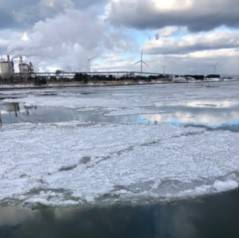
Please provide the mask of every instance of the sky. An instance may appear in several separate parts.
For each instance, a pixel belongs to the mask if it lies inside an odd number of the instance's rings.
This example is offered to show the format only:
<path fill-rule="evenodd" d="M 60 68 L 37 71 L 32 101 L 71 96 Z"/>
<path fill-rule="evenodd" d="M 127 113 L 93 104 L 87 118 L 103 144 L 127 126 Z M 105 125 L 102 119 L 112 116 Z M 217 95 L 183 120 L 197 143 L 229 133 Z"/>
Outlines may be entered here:
<path fill-rule="evenodd" d="M 0 55 L 10 54 L 15 57 L 23 55 L 27 61 L 32 61 L 38 71 L 54 71 L 58 69 L 66 71 L 87 71 L 91 68 L 94 71 L 140 70 L 140 66 L 134 63 L 140 59 L 141 50 L 143 53 L 145 62 L 144 71 L 162 73 L 162 72 L 178 74 L 208 74 L 212 73 L 231 74 L 239 74 L 239 0 L 111 0 L 0 0 Z"/>

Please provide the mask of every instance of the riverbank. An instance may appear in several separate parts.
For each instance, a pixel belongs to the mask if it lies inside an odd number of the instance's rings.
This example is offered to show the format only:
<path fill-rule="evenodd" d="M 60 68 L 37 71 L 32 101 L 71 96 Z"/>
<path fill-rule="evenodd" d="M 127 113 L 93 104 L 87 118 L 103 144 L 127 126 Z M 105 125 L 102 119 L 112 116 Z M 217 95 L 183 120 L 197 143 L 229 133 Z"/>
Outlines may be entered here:
<path fill-rule="evenodd" d="M 19 89 L 30 89 L 49 88 L 53 88 L 72 87 L 91 87 L 114 86 L 142 85 L 159 84 L 165 84 L 172 83 L 172 81 L 166 80 L 162 81 L 156 80 L 152 81 L 140 81 L 136 82 L 134 81 L 111 81 L 91 82 L 86 83 L 78 82 L 50 82 L 46 84 L 38 85 L 31 83 L 10 84 L 0 84 L 0 90 Z"/>
<path fill-rule="evenodd" d="M 173 84 L 192 83 L 215 82 L 224 81 L 228 81 L 226 80 L 218 80 L 220 79 L 214 80 L 185 80 L 180 80 L 176 79 L 178 80 L 158 80 L 144 81 L 126 80 L 128 81 L 122 80 L 113 81 L 87 82 L 88 83 L 73 81 L 69 81 L 49 82 L 45 84 L 24 83 L 8 84 L 0 84 L 0 91 L 6 90 L 23 89 L 37 89 L 52 88 L 56 88 L 77 87 L 108 87 L 115 86 L 146 85 L 168 84 Z M 231 80 L 234 81 L 236 80 Z"/>

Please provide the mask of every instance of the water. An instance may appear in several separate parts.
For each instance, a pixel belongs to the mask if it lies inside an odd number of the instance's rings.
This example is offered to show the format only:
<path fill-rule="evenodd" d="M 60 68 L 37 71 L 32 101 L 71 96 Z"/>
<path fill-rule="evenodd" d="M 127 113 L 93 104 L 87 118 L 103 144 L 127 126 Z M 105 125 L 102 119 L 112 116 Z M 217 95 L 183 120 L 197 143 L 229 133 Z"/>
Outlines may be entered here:
<path fill-rule="evenodd" d="M 5 91 L 0 93 L 0 164 L 0 238 L 17 237 L 124 237 L 161 237 L 165 238 L 192 237 L 239 237 L 239 229 L 237 215 L 239 211 L 239 194 L 238 190 L 239 178 L 238 142 L 239 138 L 239 82 L 217 83 L 97 88 Z"/>
<path fill-rule="evenodd" d="M 112 238 L 122 237 L 129 238 L 153 238 L 157 237 L 164 238 L 176 238 L 180 237 L 189 238 L 208 238 L 215 237 L 220 238 L 235 237 L 239 237 L 239 223 L 238 219 L 239 207 L 238 203 L 239 199 L 239 190 L 202 198 L 179 201 L 172 203 L 146 205 L 142 206 L 122 206 L 118 205 L 106 207 L 76 208 L 77 207 L 61 208 L 54 208 L 44 207 L 33 210 L 25 208 L 3 207 L 0 208 L 0 238 L 47 238 L 88 237 L 95 238 L 99 237 Z"/>
<path fill-rule="evenodd" d="M 59 105 L 55 106 L 33 104 L 19 103 L 17 97 L 11 102 L 0 102 L 0 125 L 14 123 L 50 123 L 76 121 L 82 123 L 94 125 L 99 124 L 160 124 L 167 123 L 175 126 L 192 127 L 199 127 L 211 130 L 228 130 L 236 132 L 239 130 L 239 102 L 233 98 L 197 98 L 193 93 L 186 96 L 190 99 L 182 101 L 162 102 L 155 102 L 150 105 L 141 106 L 140 110 L 131 111 L 127 114 L 127 110 L 130 105 L 125 105 L 117 109 L 118 113 L 114 113 L 115 108 L 101 107 L 100 104 L 92 108 L 82 107 L 77 108 L 77 104 L 74 108 L 69 108 L 69 105 Z M 128 98 L 130 103 L 130 99 L 127 90 L 123 93 L 113 89 L 112 95 L 107 91 L 93 91 L 89 92 L 85 88 L 86 92 L 82 91 L 78 92 L 72 89 L 67 92 L 56 91 L 50 92 L 42 92 L 41 94 L 32 92 L 33 96 L 40 96 L 43 100 L 56 96 L 69 96 L 69 92 L 77 99 L 92 99 L 99 94 L 104 97 L 114 96 L 114 93 L 122 94 Z M 2 100 L 7 99 L 2 96 Z M 125 110 L 126 112 L 122 114 Z"/>

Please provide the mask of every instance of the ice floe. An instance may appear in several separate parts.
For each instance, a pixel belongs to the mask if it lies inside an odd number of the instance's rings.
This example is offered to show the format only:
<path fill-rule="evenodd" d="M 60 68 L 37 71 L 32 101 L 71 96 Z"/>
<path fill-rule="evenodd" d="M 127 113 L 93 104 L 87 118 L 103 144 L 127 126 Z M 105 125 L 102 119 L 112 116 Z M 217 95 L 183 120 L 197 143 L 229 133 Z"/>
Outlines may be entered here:
<path fill-rule="evenodd" d="M 72 120 L 52 121 L 41 123 L 27 122 L 5 123 L 0 130 L 0 202 L 19 202 L 24 204 L 69 205 L 99 203 L 159 201 L 226 191 L 238 187 L 239 179 L 239 132 L 224 127 L 228 125 L 238 127 L 238 82 L 231 85 L 217 83 L 211 89 L 205 86 L 187 85 L 186 89 L 179 85 L 136 86 L 128 87 L 91 89 L 89 94 L 83 94 L 75 90 L 68 89 L 56 91 L 57 95 L 44 95 L 43 91 L 32 92 L 30 97 L 27 92 L 22 91 L 16 99 L 5 99 L 1 103 L 21 103 L 28 106 L 45 107 L 53 110 L 66 108 L 87 114 L 87 108 L 100 113 L 100 117 L 93 120 L 90 124 L 86 121 Z M 190 112 L 190 119 L 181 120 L 178 113 L 174 114 L 180 109 L 183 116 Z M 134 115 L 133 120 L 123 120 L 116 116 Z M 206 110 L 211 116 L 205 121 L 201 117 Z M 228 110 L 232 113 L 223 119 L 223 110 Z M 3 93 L 7 97 L 11 97 L 11 91 Z M 184 101 L 189 103 L 180 106 Z M 105 120 L 110 116 L 113 120 Z M 180 121 L 173 121 L 174 117 Z M 205 127 L 209 124 L 211 128 Z"/>

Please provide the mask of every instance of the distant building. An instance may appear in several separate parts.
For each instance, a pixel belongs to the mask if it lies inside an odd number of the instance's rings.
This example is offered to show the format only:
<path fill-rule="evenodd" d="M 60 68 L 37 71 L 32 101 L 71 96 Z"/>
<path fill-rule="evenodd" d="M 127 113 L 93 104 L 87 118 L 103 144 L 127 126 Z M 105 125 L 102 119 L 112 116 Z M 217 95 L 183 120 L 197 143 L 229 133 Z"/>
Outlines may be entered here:
<path fill-rule="evenodd" d="M 6 79 L 12 77 L 14 73 L 14 64 L 13 60 L 11 60 L 9 55 L 8 54 L 7 59 L 0 59 L 0 77 L 4 79 Z"/>
<path fill-rule="evenodd" d="M 34 71 L 33 66 L 31 62 L 28 64 L 24 62 L 23 63 L 22 56 L 20 56 L 19 68 L 19 72 L 22 76 L 27 78 L 31 76 L 31 75 Z"/>

